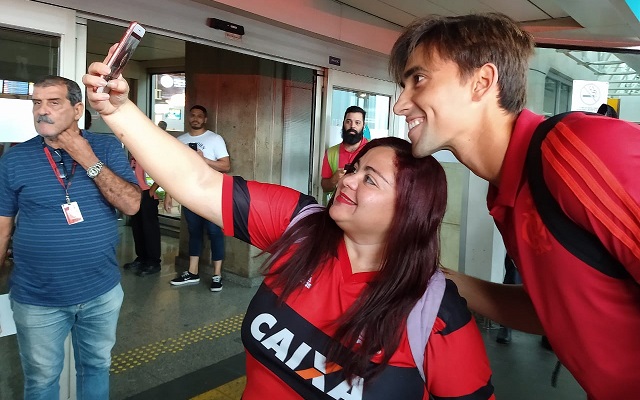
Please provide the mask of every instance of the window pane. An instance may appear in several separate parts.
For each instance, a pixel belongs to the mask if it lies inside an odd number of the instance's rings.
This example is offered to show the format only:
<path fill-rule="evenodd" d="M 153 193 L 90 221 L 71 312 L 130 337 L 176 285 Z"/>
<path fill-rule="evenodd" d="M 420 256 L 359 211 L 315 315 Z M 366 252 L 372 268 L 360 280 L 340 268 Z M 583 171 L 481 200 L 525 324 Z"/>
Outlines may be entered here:
<path fill-rule="evenodd" d="M 0 76 L 0 80 L 4 81 L 2 85 L 2 93 L 12 95 L 28 95 L 33 86 L 28 84 L 45 75 L 54 75 L 58 74 L 59 38 L 29 32 L 0 28 Z"/>
<path fill-rule="evenodd" d="M 167 131 L 172 132 L 180 132 L 184 131 L 184 126 L 185 117 L 184 113 L 185 101 L 185 90 L 186 82 L 184 73 L 166 73 L 164 74 L 156 74 L 152 75 L 152 91 L 151 95 L 152 103 L 153 120 L 156 124 L 164 120 L 167 124 Z"/>
<path fill-rule="evenodd" d="M 570 110 L 571 102 L 571 87 L 564 84 L 560 84 L 560 88 L 558 100 L 558 108 L 557 113 L 565 112 Z"/>
<path fill-rule="evenodd" d="M 32 106 L 29 95 L 33 93 L 33 82 L 43 75 L 58 75 L 59 53 L 59 38 L 23 31 L 4 28 L 0 28 L 0 147 L 7 149 L 11 143 L 18 143 L 27 140 L 36 135 L 32 119 L 30 118 Z"/>
<path fill-rule="evenodd" d="M 342 124 L 345 110 L 350 106 L 356 105 L 364 109 L 366 113 L 365 124 L 369 131 L 370 139 L 389 136 L 389 115 L 390 97 L 385 95 L 357 91 L 349 89 L 334 89 L 332 96 L 331 127 L 330 132 L 329 145 L 334 145 L 341 142 L 341 136 Z"/>
<path fill-rule="evenodd" d="M 543 106 L 543 114 L 546 116 L 556 115 L 556 100 L 557 82 L 554 80 L 547 77 L 545 80 L 545 88 Z"/>
<path fill-rule="evenodd" d="M 166 130 L 176 136 L 184 131 L 185 123 L 185 93 L 186 81 L 184 73 L 151 74 L 151 104 L 152 120 L 157 124 L 161 121 L 165 121 L 167 125 Z M 180 219 L 181 205 L 175 200 L 173 200 L 171 212 L 166 212 L 161 204 L 159 207 L 159 215 Z M 159 187 L 156 193 L 162 201 L 166 194 L 162 187 Z M 153 180 L 148 175 L 146 178 L 148 184 L 152 184 Z"/>

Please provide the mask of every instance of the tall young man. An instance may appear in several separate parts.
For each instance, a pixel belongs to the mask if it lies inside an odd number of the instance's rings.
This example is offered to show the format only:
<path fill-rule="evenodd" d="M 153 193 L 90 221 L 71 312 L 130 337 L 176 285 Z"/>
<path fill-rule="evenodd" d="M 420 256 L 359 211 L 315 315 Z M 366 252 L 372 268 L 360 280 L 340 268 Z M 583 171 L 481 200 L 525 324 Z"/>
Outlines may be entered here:
<path fill-rule="evenodd" d="M 406 28 L 393 47 L 390 64 L 391 73 L 404 90 L 393 108 L 396 114 L 405 116 L 415 156 L 425 156 L 446 148 L 474 173 L 489 182 L 488 208 L 502 234 L 507 249 L 521 273 L 524 286 L 495 284 L 455 273 L 451 274 L 472 308 L 500 323 L 520 330 L 541 333 L 540 322 L 559 358 L 586 391 L 591 399 L 619 399 L 636 398 L 640 392 L 640 235 L 640 186 L 636 177 L 640 167 L 640 127 L 619 120 L 577 113 L 565 117 L 547 136 L 542 145 L 544 178 L 550 190 L 568 216 L 580 226 L 595 235 L 631 275 L 624 279 L 606 275 L 572 255 L 549 233 L 534 205 L 524 169 L 525 156 L 533 131 L 544 118 L 525 109 L 528 60 L 533 52 L 533 38 L 512 20 L 500 13 L 449 17 L 431 16 L 417 20 Z"/>
<path fill-rule="evenodd" d="M 199 260 L 202 249 L 203 228 L 207 230 L 211 246 L 211 258 L 214 269 L 210 290 L 214 292 L 222 291 L 221 271 L 224 254 L 224 236 L 220 227 L 184 207 L 184 212 L 189 232 L 189 269 L 183 272 L 171 281 L 171 285 L 180 286 L 195 284 L 200 282 L 199 269 Z M 190 108 L 189 121 L 189 131 L 178 137 L 178 140 L 194 149 L 210 167 L 220 172 L 228 172 L 231 168 L 231 163 L 224 139 L 218 134 L 207 129 L 207 109 L 200 105 L 195 105 Z M 172 206 L 172 197 L 167 193 L 165 197 L 164 206 L 165 210 L 169 212 Z"/>

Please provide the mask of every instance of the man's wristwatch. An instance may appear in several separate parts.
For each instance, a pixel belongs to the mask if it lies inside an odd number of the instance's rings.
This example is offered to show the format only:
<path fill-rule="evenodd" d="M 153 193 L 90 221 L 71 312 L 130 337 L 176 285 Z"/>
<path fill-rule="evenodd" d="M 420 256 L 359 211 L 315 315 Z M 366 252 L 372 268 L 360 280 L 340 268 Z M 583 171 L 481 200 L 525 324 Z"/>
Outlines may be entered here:
<path fill-rule="evenodd" d="M 97 163 L 91 166 L 87 169 L 87 176 L 92 179 L 94 179 L 97 177 L 101 170 L 104 165 L 101 161 L 98 161 Z"/>

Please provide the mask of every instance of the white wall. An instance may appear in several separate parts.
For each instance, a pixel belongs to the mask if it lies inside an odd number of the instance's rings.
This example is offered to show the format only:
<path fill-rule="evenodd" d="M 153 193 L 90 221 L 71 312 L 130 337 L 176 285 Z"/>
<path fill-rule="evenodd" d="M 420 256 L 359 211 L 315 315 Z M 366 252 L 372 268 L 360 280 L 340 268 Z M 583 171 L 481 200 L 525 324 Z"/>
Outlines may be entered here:
<path fill-rule="evenodd" d="M 622 119 L 633 122 L 640 123 L 640 97 L 636 96 L 620 96 L 620 111 L 619 115 L 620 119 Z"/>

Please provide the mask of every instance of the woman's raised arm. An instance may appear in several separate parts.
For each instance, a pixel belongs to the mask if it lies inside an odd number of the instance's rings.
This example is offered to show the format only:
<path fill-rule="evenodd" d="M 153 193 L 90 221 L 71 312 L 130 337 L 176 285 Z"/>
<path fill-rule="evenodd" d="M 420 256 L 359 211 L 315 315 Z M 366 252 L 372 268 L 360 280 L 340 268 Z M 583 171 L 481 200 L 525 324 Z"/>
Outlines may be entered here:
<path fill-rule="evenodd" d="M 102 63 L 92 63 L 83 79 L 86 88 L 88 101 L 92 108 L 98 112 L 105 122 L 155 181 L 181 203 L 194 212 L 222 227 L 221 206 L 221 196 L 223 175 L 209 167 L 202 158 L 175 138 L 158 127 L 128 99 L 129 86 L 122 77 L 107 82 L 100 76 L 110 72 L 109 67 Z M 107 85 L 110 93 L 99 93 L 97 89 Z"/>

